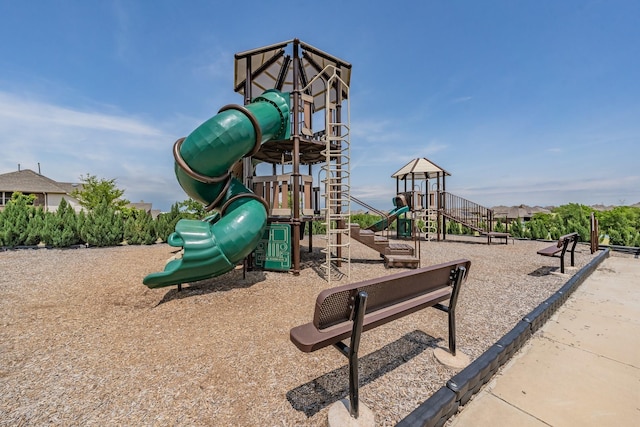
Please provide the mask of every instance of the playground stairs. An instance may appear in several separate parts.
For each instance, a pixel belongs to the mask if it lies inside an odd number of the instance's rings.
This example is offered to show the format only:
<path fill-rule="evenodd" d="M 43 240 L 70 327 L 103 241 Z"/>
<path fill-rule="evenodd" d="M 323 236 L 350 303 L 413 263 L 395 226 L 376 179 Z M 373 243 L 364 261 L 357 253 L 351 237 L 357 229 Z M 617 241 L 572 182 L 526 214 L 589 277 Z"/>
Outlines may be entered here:
<path fill-rule="evenodd" d="M 376 234 L 371 230 L 362 230 L 359 225 L 350 223 L 351 238 L 378 252 L 383 259 L 386 267 L 415 268 L 419 267 L 419 259 L 415 255 L 413 246 L 403 243 L 391 243 L 388 238 Z"/>
<path fill-rule="evenodd" d="M 456 222 L 472 230 L 484 235 L 492 231 L 493 215 L 493 210 L 447 192 L 441 192 L 442 202 L 442 216 L 448 220 Z"/>

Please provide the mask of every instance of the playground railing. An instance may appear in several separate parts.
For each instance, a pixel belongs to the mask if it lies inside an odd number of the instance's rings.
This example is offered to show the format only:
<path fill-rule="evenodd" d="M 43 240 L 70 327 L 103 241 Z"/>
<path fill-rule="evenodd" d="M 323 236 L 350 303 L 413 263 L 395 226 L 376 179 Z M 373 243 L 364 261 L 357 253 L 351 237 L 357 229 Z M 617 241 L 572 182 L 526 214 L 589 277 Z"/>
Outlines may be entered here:
<path fill-rule="evenodd" d="M 463 198 L 447 192 L 441 192 L 440 206 L 442 215 L 457 222 L 475 231 L 482 233 L 492 232 L 493 228 L 493 210 Z"/>
<path fill-rule="evenodd" d="M 253 177 L 253 189 L 254 193 L 266 200 L 270 207 L 269 212 L 269 216 L 283 216 L 292 217 L 292 211 L 293 197 L 292 193 L 293 187 L 293 174 L 282 174 L 278 175 Z M 313 177 L 309 175 L 300 175 L 300 213 L 304 216 L 311 216 L 314 214 Z"/>

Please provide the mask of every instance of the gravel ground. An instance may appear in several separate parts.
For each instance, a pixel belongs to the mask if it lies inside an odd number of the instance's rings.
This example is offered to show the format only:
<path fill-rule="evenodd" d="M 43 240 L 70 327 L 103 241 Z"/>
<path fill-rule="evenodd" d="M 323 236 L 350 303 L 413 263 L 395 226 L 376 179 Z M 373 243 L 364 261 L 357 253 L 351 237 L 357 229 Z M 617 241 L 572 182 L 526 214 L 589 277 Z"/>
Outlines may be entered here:
<path fill-rule="evenodd" d="M 0 426 L 58 425 L 325 426 L 329 405 L 348 394 L 347 360 L 331 347 L 310 354 L 302 353 L 288 340 L 290 328 L 311 321 L 316 295 L 329 284 L 318 275 L 321 239 L 314 239 L 314 253 L 303 252 L 304 268 L 297 277 L 289 273 L 251 272 L 233 271 L 223 276 L 187 285 L 178 293 L 175 287 L 149 289 L 141 283 L 144 275 L 161 270 L 176 249 L 165 244 L 65 250 L 47 249 L 0 252 Z M 472 260 L 469 278 L 459 297 L 457 338 L 458 349 L 474 359 L 513 327 L 517 321 L 562 286 L 577 269 L 568 269 L 568 275 L 558 275 L 559 259 L 536 255 L 536 251 L 552 243 L 527 241 L 487 246 L 485 238 L 449 237 L 444 242 L 421 241 L 422 266 L 463 258 Z M 433 348 L 447 345 L 447 322 L 445 313 L 426 309 L 366 333 L 360 347 L 361 401 L 374 412 L 379 426 L 393 425 L 411 412 L 458 371 L 439 364 L 433 356 Z M 376 252 L 352 240 L 351 282 L 405 270 L 385 268 Z M 587 245 L 577 246 L 576 267 L 581 268 L 593 258 Z M 349 282 L 347 278 L 330 286 Z"/>

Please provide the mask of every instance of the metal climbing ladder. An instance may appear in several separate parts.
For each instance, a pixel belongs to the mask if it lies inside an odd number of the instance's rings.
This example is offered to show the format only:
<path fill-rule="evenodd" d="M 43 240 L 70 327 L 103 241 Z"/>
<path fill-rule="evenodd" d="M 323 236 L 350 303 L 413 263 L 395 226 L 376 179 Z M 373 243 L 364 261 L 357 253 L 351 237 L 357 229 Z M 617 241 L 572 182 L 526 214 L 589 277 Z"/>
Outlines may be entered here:
<path fill-rule="evenodd" d="M 338 74 L 336 67 L 328 66 L 321 75 L 330 75 L 326 82 L 325 106 L 325 133 L 324 138 L 326 146 L 322 153 L 325 157 L 325 162 L 322 167 L 324 190 L 324 220 L 326 245 L 323 251 L 326 257 L 323 268 L 326 279 L 330 283 L 333 278 L 338 279 L 345 276 L 350 277 L 350 230 L 349 221 L 351 213 L 350 204 L 350 113 L 348 87 Z M 346 101 L 346 111 L 342 108 L 340 96 L 343 91 L 347 93 Z M 331 99 L 331 89 L 335 89 L 336 99 Z M 346 263 L 346 274 L 344 267 L 342 263 Z"/>

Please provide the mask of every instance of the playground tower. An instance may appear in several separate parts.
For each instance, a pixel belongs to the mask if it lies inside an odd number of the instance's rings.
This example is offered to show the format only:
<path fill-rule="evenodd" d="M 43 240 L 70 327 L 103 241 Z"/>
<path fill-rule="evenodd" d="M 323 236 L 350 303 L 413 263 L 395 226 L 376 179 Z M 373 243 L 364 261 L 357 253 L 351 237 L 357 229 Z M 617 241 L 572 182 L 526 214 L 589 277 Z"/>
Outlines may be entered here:
<path fill-rule="evenodd" d="M 440 241 L 440 236 L 445 234 L 442 229 L 441 202 L 441 194 L 446 191 L 445 184 L 446 175 L 450 177 L 450 173 L 426 158 L 416 158 L 405 165 L 391 176 L 396 179 L 396 193 L 404 195 L 409 204 L 410 209 L 408 222 L 399 221 L 398 232 L 405 231 L 404 236 L 412 235 L 416 224 L 421 223 L 422 227 L 418 231 L 423 233 L 426 240 L 436 237 Z M 403 229 L 408 226 L 408 230 Z"/>
<path fill-rule="evenodd" d="M 325 225 L 326 257 L 324 268 L 327 279 L 331 280 L 332 270 L 346 262 L 348 270 L 350 266 L 349 234 L 348 220 L 350 213 L 350 147 L 349 90 L 351 74 L 351 64 L 297 39 L 287 41 L 235 54 L 234 79 L 234 90 L 243 95 L 245 104 L 251 103 L 254 97 L 270 89 L 291 93 L 291 127 L 290 138 L 265 141 L 258 150 L 242 160 L 242 177 L 244 184 L 269 204 L 268 227 L 275 231 L 279 225 L 290 227 L 291 271 L 297 275 L 300 270 L 301 239 L 306 225 L 309 233 L 309 252 L 313 246 L 312 221 L 320 220 Z M 271 175 L 258 175 L 258 162 L 271 165 Z M 314 165 L 318 165 L 318 186 L 314 185 Z"/>
<path fill-rule="evenodd" d="M 351 65 L 297 39 L 287 41 L 235 54 L 234 90 L 244 96 L 244 105 L 226 105 L 187 136 L 176 141 L 173 149 L 176 177 L 187 194 L 204 205 L 210 215 L 202 220 L 180 219 L 167 241 L 171 246 L 182 247 L 181 254 L 168 262 L 163 271 L 146 276 L 142 282 L 151 288 L 182 284 L 217 276 L 232 270 L 240 262 L 248 260 L 260 268 L 300 273 L 301 242 L 306 224 L 309 232 L 309 251 L 312 252 L 312 221 L 324 222 L 326 240 L 324 272 L 328 281 L 345 262 L 350 276 L 350 230 L 348 223 L 350 212 L 350 142 L 349 91 Z M 272 175 L 259 176 L 258 166 L 265 163 L 272 166 Z M 317 179 L 323 186 L 314 186 L 313 165 L 321 165 Z M 303 174 L 300 167 L 306 165 L 309 173 Z"/>

